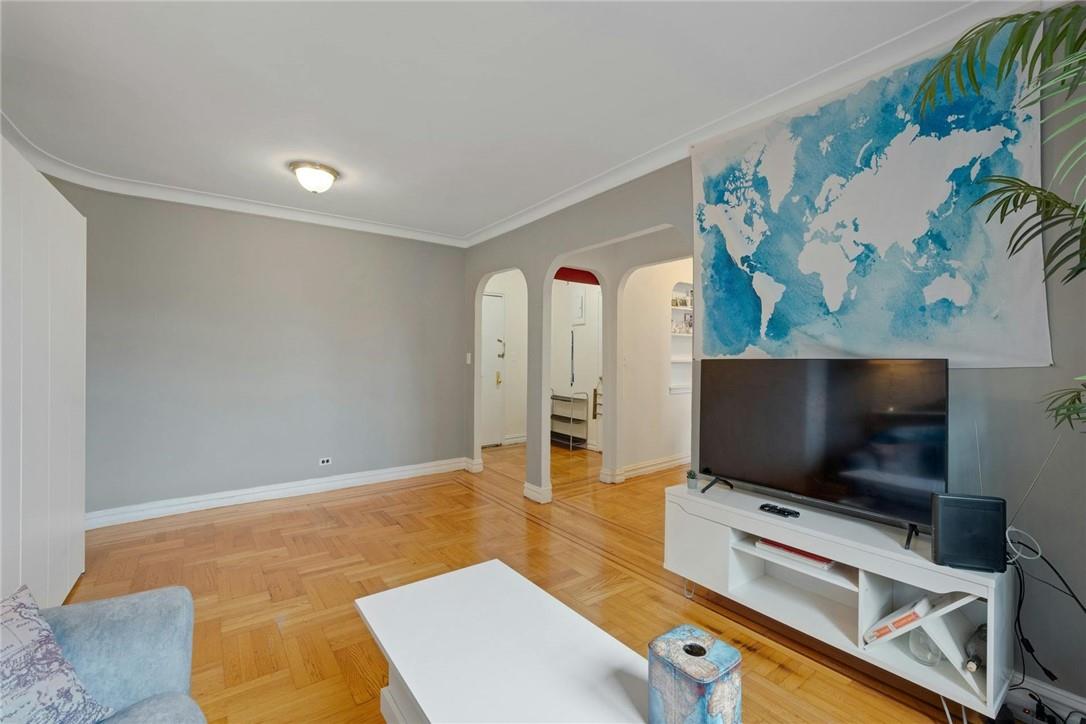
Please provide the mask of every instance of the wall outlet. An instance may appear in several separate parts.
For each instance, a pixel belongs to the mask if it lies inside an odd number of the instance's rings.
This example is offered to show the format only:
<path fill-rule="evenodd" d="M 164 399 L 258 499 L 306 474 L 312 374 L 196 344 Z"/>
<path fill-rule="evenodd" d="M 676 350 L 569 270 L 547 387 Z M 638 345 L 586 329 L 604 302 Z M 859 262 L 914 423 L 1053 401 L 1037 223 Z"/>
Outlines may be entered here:
<path fill-rule="evenodd" d="M 319 461 L 319 466 L 326 466 L 331 464 L 332 460 L 329 456 L 325 458 L 321 458 Z"/>

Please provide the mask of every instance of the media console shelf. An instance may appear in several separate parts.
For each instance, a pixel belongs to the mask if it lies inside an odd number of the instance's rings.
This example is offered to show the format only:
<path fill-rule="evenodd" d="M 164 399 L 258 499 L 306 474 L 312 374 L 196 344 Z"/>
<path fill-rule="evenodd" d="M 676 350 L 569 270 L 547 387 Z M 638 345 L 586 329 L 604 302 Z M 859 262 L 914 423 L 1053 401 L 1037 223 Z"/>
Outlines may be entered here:
<path fill-rule="evenodd" d="M 935 565 L 930 559 L 930 537 L 920 536 L 908 551 L 902 547 L 904 530 L 789 502 L 788 506 L 801 512 L 800 518 L 784 519 L 759 510 L 759 506 L 774 499 L 748 491 L 715 487 L 704 493 L 680 485 L 666 490 L 665 567 L 688 580 L 989 717 L 994 717 L 1005 697 L 1013 669 L 1013 591 L 1007 574 L 975 572 Z M 923 618 L 867 645 L 862 636 L 874 623 L 899 607 L 927 594 L 930 599 L 952 593 Z M 944 655 L 934 667 L 915 660 L 908 649 L 909 631 L 922 626 Z M 975 673 L 965 670 L 965 644 L 979 624 L 988 624 L 986 667 Z M 826 570 L 754 545 L 762 537 L 835 561 Z"/>

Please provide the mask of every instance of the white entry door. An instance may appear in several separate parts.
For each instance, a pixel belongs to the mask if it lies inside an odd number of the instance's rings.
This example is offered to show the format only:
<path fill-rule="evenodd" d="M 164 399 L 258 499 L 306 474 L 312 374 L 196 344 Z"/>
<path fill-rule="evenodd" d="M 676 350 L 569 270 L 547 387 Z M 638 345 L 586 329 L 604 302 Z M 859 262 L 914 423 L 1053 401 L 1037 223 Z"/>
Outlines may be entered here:
<path fill-rule="evenodd" d="M 504 339 L 505 335 L 505 309 L 504 298 L 500 295 L 484 294 L 482 298 L 480 380 L 482 393 L 481 400 L 481 446 L 501 445 L 504 434 L 504 405 L 503 382 L 506 343 Z"/>

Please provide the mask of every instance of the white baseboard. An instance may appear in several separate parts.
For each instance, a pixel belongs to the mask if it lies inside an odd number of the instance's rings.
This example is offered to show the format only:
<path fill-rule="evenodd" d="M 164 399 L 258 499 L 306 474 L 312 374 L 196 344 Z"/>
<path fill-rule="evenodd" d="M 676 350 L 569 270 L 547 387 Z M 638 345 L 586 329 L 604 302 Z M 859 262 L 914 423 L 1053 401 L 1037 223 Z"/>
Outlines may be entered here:
<path fill-rule="evenodd" d="M 680 465 L 688 465 L 690 460 L 689 454 L 682 454 L 673 456 L 637 463 L 623 467 L 619 473 L 622 478 L 626 478 L 644 475 Z"/>
<path fill-rule="evenodd" d="M 483 471 L 484 467 L 483 460 L 480 458 L 471 459 L 469 460 L 465 458 L 466 462 L 465 468 L 468 472 L 475 473 L 479 473 Z"/>
<path fill-rule="evenodd" d="M 463 457 L 424 463 L 261 486 L 157 501 L 88 512 L 85 517 L 85 528 L 91 529 L 188 512 L 258 501 L 289 497 L 439 473 L 468 469 L 476 462 Z M 480 471 L 483 464 L 478 460 Z"/>
<path fill-rule="evenodd" d="M 542 504 L 550 503 L 552 499 L 552 490 L 549 486 L 545 488 L 525 482 L 523 488 L 524 496 L 535 502 Z"/>
<path fill-rule="evenodd" d="M 502 444 L 505 445 L 521 444 L 526 442 L 526 434 L 520 434 L 518 435 L 507 435 L 503 437 Z"/>
<path fill-rule="evenodd" d="M 599 477 L 601 482 L 610 484 L 621 483 L 629 478 L 648 474 L 680 465 L 688 465 L 690 458 L 688 454 L 684 454 L 641 462 L 626 466 L 616 471 L 604 468 L 600 470 Z"/>
<path fill-rule="evenodd" d="M 625 481 L 625 476 L 620 473 L 613 470 L 600 468 L 599 477 L 600 482 L 611 484 L 621 483 Z"/>
<path fill-rule="evenodd" d="M 1057 687 L 1043 680 L 1027 677 L 1021 686 L 1034 690 L 1042 699 L 1046 707 L 1050 707 L 1062 717 L 1066 717 L 1071 710 L 1086 712 L 1086 698 Z M 1025 708 L 1032 712 L 1035 708 L 1035 703 L 1024 689 L 1016 689 L 1008 692 L 1005 703 L 1017 720 L 1026 721 L 1033 721 L 1024 714 Z M 1018 681 L 1019 673 L 1013 673 L 1011 681 Z M 1068 724 L 1081 724 L 1072 719 Z"/>

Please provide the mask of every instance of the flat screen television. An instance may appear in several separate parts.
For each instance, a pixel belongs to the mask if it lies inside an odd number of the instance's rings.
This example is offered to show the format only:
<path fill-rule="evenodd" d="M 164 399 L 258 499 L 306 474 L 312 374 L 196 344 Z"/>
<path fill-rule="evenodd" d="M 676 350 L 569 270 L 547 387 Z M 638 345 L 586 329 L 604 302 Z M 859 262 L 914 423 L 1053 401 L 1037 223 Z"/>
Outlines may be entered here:
<path fill-rule="evenodd" d="M 903 526 L 913 524 L 928 532 L 931 525 L 931 493 L 947 491 L 948 423 L 948 377 L 946 360 L 907 359 L 729 359 L 701 361 L 698 472 L 771 494 Z"/>

